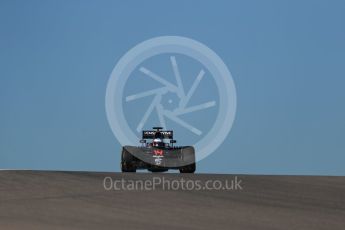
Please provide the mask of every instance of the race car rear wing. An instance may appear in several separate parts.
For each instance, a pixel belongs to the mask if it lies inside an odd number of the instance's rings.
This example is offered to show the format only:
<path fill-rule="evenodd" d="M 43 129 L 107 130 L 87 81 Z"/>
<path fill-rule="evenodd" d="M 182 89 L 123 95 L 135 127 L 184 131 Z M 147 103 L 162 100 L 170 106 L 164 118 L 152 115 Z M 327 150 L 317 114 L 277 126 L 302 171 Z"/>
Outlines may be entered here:
<path fill-rule="evenodd" d="M 156 131 L 147 130 L 143 130 L 145 131 L 142 131 L 142 139 L 154 139 L 154 138 Z M 165 131 L 159 131 L 163 136 L 164 139 L 173 139 L 173 131 L 171 130 L 167 130 Z"/>

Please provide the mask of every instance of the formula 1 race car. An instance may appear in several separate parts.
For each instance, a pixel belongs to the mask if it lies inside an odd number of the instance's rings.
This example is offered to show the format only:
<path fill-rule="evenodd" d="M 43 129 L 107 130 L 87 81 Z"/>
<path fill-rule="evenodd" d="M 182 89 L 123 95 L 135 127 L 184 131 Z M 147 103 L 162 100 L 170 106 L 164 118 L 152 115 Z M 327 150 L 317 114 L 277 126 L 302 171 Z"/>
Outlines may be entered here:
<path fill-rule="evenodd" d="M 122 147 L 121 164 L 121 168 L 122 172 L 136 172 L 137 169 L 147 169 L 152 172 L 162 172 L 167 171 L 170 169 L 178 169 L 182 173 L 194 173 L 196 169 L 195 156 L 195 151 L 193 146 L 173 146 L 177 142 L 173 138 L 173 131 L 167 130 L 162 130 L 162 127 L 153 127 L 153 130 L 147 131 L 142 131 L 142 139 L 140 140 L 141 146 L 126 146 Z"/>

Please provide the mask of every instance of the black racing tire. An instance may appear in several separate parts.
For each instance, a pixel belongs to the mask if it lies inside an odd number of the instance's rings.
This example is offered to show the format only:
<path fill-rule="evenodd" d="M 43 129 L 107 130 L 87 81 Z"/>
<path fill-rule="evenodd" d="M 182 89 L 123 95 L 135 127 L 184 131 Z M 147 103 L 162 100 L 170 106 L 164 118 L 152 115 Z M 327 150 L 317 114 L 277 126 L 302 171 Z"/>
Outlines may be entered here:
<path fill-rule="evenodd" d="M 136 158 L 129 152 L 127 151 L 125 147 L 122 148 L 121 161 L 121 171 L 124 172 L 136 172 L 136 168 L 135 163 Z"/>
<path fill-rule="evenodd" d="M 194 173 L 196 170 L 196 165 L 197 164 L 193 163 L 192 164 L 184 166 L 180 168 L 179 169 L 180 173 Z"/>
<path fill-rule="evenodd" d="M 196 167 L 195 158 L 196 160 L 195 154 L 195 150 L 193 146 L 188 146 L 182 150 L 182 153 L 183 159 L 186 165 L 183 166 L 179 168 L 180 173 L 193 173 L 196 171 Z"/>

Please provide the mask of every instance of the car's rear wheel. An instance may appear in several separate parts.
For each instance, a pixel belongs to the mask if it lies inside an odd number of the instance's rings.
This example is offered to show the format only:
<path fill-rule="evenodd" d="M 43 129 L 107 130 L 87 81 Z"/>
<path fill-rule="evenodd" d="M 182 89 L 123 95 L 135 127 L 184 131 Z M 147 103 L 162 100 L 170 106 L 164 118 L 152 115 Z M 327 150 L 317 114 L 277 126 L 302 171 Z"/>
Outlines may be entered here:
<path fill-rule="evenodd" d="M 121 171 L 124 172 L 136 172 L 135 159 L 135 157 L 129 152 L 124 148 L 122 148 L 121 161 Z"/>

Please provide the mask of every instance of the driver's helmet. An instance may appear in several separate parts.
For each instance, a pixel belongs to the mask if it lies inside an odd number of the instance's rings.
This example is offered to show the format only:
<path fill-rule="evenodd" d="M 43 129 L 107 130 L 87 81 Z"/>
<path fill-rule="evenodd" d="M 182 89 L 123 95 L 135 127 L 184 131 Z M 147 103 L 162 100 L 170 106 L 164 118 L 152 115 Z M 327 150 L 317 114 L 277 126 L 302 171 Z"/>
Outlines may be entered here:
<path fill-rule="evenodd" d="M 158 138 L 154 138 L 156 139 L 153 139 L 152 145 L 156 147 L 164 146 L 164 141 L 163 143 L 162 139 Z"/>

